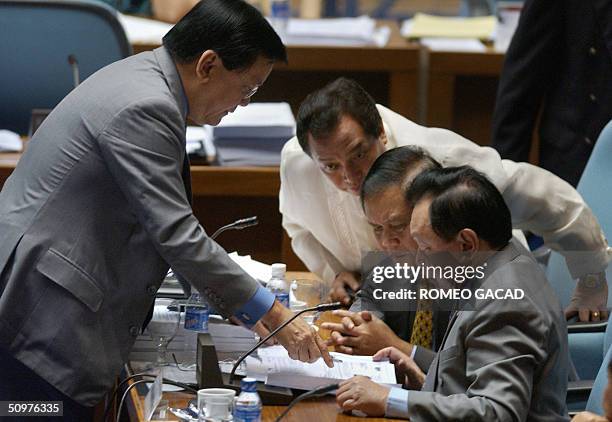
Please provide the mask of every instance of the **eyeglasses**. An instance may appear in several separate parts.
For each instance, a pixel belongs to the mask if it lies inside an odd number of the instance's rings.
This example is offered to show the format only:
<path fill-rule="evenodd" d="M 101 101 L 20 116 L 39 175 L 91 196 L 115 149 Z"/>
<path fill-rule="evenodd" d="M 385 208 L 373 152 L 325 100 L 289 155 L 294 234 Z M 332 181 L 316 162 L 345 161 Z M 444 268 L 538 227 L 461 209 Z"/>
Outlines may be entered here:
<path fill-rule="evenodd" d="M 244 90 L 245 94 L 243 94 L 243 99 L 245 100 L 250 98 L 258 91 L 259 87 L 260 86 L 255 86 L 255 87 L 248 89 L 248 91 Z"/>

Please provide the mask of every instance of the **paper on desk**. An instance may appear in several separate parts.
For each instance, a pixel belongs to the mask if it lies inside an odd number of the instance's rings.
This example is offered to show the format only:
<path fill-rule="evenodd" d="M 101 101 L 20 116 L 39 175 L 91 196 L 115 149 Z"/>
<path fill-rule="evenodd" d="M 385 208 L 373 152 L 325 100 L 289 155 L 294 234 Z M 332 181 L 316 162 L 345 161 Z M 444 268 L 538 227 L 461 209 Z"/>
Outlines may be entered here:
<path fill-rule="evenodd" d="M 216 149 L 213 141 L 212 126 L 204 125 L 206 126 L 187 126 L 186 135 L 186 150 L 187 154 L 193 154 L 199 151 L 205 151 L 207 162 L 211 163 L 215 161 L 216 157 Z"/>
<path fill-rule="evenodd" d="M 0 130 L 0 152 L 20 152 L 22 149 L 22 141 L 18 134 L 8 130 Z"/>
<path fill-rule="evenodd" d="M 347 379 L 357 375 L 367 376 L 373 381 L 381 384 L 396 385 L 395 369 L 393 365 L 387 361 L 379 362 L 374 362 L 370 356 L 352 356 L 333 352 L 331 353 L 335 360 L 333 368 L 328 368 L 321 358 L 310 364 L 294 360 L 289 357 L 287 351 L 281 346 L 273 346 L 258 350 L 258 357 L 250 357 L 246 358 L 247 374 L 269 385 L 308 390 L 324 385 Z"/>
<path fill-rule="evenodd" d="M 173 27 L 173 25 L 155 20 L 125 15 L 118 12 L 118 18 L 124 29 L 127 37 L 130 44 L 153 44 L 157 45 L 161 44 L 163 36 Z"/>
<path fill-rule="evenodd" d="M 375 20 L 367 16 L 352 18 L 316 19 L 290 19 L 287 25 L 286 31 L 280 33 L 281 37 L 286 44 L 291 45 L 320 45 L 343 46 L 356 46 L 373 45 L 381 47 L 387 44 L 390 34 L 390 28 L 383 26 L 377 28 L 377 24 Z"/>
<path fill-rule="evenodd" d="M 252 259 L 250 255 L 240 256 L 237 252 L 233 252 L 228 254 L 230 258 L 244 270 L 248 274 L 261 282 L 265 285 L 271 277 L 271 266 Z"/>
<path fill-rule="evenodd" d="M 255 139 L 268 139 L 283 138 L 287 140 L 295 135 L 296 122 L 293 113 L 289 104 L 285 102 L 273 102 L 265 103 L 251 103 L 245 107 L 239 107 L 234 112 L 223 117 L 219 124 L 211 129 L 215 139 L 226 138 L 257 140 Z"/>
<path fill-rule="evenodd" d="M 474 38 L 486 40 L 494 39 L 495 37 L 497 22 L 496 17 L 492 16 L 476 17 L 445 17 L 429 15 L 421 13 L 417 13 L 412 20 L 402 23 L 401 35 L 408 38 L 437 37 L 454 38 Z"/>
<path fill-rule="evenodd" d="M 485 52 L 486 48 L 480 40 L 473 38 L 438 38 L 426 37 L 420 39 L 419 42 L 423 45 L 427 47 L 432 51 L 441 51 L 464 52 Z"/>
<path fill-rule="evenodd" d="M 498 24 L 494 46 L 495 50 L 499 52 L 505 52 L 509 46 L 509 45 L 516 30 L 520 16 L 520 10 L 502 10 L 499 11 L 500 19 L 500 23 Z"/>

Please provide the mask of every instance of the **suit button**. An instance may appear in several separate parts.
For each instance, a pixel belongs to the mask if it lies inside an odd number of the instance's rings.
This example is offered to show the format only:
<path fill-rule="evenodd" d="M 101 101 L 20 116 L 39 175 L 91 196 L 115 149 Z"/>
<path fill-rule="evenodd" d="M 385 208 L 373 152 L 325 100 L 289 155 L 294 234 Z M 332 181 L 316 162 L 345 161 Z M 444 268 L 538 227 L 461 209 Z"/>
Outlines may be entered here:
<path fill-rule="evenodd" d="M 154 285 L 148 285 L 146 289 L 147 293 L 152 296 L 154 296 L 155 295 L 157 291 L 157 287 Z"/>
<path fill-rule="evenodd" d="M 591 102 L 595 102 L 597 101 L 597 97 L 593 94 L 591 94 L 590 93 L 589 98 Z"/>
<path fill-rule="evenodd" d="M 129 332 L 131 336 L 136 337 L 139 335 L 140 331 L 138 327 L 136 326 L 130 326 L 129 328 Z"/>
<path fill-rule="evenodd" d="M 588 146 L 592 145 L 593 145 L 593 144 L 592 140 L 588 137 L 585 137 L 584 140 L 585 144 L 590 145 Z"/>
<path fill-rule="evenodd" d="M 591 56 L 595 56 L 597 53 L 597 49 L 594 47 L 590 47 L 589 49 L 589 53 Z"/>

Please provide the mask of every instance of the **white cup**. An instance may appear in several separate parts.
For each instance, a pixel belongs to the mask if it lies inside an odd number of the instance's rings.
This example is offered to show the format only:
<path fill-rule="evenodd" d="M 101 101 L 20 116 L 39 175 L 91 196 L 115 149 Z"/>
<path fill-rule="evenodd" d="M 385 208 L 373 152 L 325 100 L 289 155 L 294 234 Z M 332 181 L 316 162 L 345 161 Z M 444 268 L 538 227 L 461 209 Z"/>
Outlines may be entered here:
<path fill-rule="evenodd" d="M 234 390 L 222 388 L 209 388 L 198 390 L 197 394 L 198 402 L 199 422 L 209 421 L 231 421 L 232 417 L 233 403 L 236 392 Z"/>

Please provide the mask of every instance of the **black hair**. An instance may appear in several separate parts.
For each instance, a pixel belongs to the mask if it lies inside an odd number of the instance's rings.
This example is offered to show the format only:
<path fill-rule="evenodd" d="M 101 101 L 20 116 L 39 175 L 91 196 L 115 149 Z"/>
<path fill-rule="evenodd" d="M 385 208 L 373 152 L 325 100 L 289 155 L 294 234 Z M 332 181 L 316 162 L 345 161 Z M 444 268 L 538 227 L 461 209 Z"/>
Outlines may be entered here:
<path fill-rule="evenodd" d="M 428 169 L 435 168 L 441 168 L 441 165 L 421 148 L 416 146 L 403 146 L 387 150 L 377 158 L 370 168 L 362 184 L 360 193 L 361 203 L 363 208 L 367 198 L 382 192 L 391 186 L 396 185 L 400 185 L 403 190 L 407 189 L 414 178 L 417 174 Z"/>
<path fill-rule="evenodd" d="M 433 197 L 429 214 L 432 228 L 435 233 L 446 241 L 452 240 L 461 229 L 468 228 L 474 230 L 480 238 L 486 241 L 494 248 L 501 249 L 508 243 L 511 238 L 512 225 L 510 212 L 500 192 L 483 174 L 468 166 L 441 168 L 427 170 L 416 177 L 406 194 L 407 200 L 415 205 L 422 199 L 426 197 Z"/>
<path fill-rule="evenodd" d="M 320 89 L 309 94 L 301 104 L 297 116 L 297 127 L 296 131 L 299 144 L 304 152 L 310 155 L 308 140 L 309 133 L 316 140 L 327 136 L 334 132 L 343 116 L 348 115 L 361 125 L 366 135 L 373 139 L 378 138 L 383 132 L 382 120 L 376 108 L 376 103 L 368 93 L 355 81 L 347 78 L 341 77 Z"/>
<path fill-rule="evenodd" d="M 268 22 L 257 9 L 242 0 L 201 0 L 163 37 L 163 44 L 178 63 L 189 63 L 195 60 L 206 50 L 214 50 L 220 57 L 226 70 L 240 70 L 250 68 L 260 55 L 274 61 L 287 62 L 286 50 L 281 40 Z"/>

